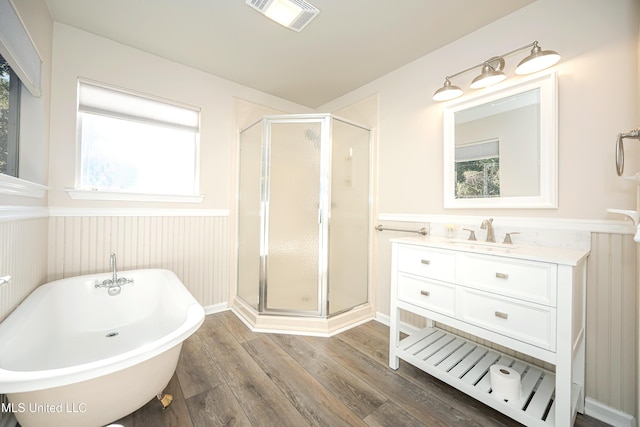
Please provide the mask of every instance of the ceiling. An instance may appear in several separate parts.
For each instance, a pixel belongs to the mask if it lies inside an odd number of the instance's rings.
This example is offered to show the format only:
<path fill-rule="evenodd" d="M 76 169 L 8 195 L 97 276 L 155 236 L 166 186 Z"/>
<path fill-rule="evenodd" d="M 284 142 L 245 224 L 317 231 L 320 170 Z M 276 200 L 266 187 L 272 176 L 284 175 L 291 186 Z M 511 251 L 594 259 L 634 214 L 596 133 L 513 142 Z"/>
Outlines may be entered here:
<path fill-rule="evenodd" d="M 46 0 L 54 21 L 63 23 L 308 107 L 316 108 L 533 2 L 527 0 L 308 0 L 322 12 L 300 33 L 284 28 L 257 12 L 242 0 Z"/>

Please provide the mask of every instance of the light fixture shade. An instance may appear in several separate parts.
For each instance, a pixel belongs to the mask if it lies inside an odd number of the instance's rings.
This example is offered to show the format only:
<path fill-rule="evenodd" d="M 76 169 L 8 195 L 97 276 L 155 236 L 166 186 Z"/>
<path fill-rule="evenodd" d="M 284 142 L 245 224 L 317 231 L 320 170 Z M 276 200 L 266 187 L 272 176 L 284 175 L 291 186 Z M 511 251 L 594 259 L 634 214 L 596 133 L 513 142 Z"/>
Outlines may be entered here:
<path fill-rule="evenodd" d="M 305 27 L 319 14 L 320 10 L 304 0 L 245 0 L 245 4 L 249 5 L 274 21 L 285 27 L 293 30 L 299 32 Z"/>
<path fill-rule="evenodd" d="M 486 61 L 482 69 L 482 73 L 472 80 L 470 87 L 474 89 L 483 88 L 496 84 L 504 80 L 507 76 L 501 70 L 499 66 L 498 69 L 495 69 Z M 501 61 L 504 63 L 504 60 Z"/>
<path fill-rule="evenodd" d="M 534 45 L 529 56 L 525 57 L 518 65 L 515 70 L 515 74 L 530 74 L 550 67 L 558 62 L 561 57 L 557 52 L 550 50 L 542 51 L 537 42 L 534 42 Z"/>
<path fill-rule="evenodd" d="M 453 86 L 447 77 L 443 86 L 436 91 L 433 96 L 433 101 L 445 101 L 453 99 L 462 96 L 463 92 L 461 88 L 457 86 Z"/>

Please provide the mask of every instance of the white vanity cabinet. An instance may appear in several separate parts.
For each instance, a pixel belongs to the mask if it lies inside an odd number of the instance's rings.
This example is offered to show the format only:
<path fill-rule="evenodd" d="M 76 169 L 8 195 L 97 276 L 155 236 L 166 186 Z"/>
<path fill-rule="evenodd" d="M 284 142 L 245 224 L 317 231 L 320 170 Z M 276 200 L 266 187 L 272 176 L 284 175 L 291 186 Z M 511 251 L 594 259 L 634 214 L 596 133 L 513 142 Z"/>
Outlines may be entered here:
<path fill-rule="evenodd" d="M 397 370 L 400 358 L 528 426 L 571 426 L 577 411 L 584 412 L 586 258 L 589 251 L 467 242 L 434 237 L 392 239 L 392 255 L 390 345 L 390 367 Z M 489 367 L 497 363 L 510 366 L 522 375 L 522 398 L 517 401 L 503 401 L 491 396 Z M 438 328 L 436 325 L 445 325 L 555 365 L 554 373 Z M 400 310 L 411 312 L 429 319 L 427 328 L 400 339 Z"/>

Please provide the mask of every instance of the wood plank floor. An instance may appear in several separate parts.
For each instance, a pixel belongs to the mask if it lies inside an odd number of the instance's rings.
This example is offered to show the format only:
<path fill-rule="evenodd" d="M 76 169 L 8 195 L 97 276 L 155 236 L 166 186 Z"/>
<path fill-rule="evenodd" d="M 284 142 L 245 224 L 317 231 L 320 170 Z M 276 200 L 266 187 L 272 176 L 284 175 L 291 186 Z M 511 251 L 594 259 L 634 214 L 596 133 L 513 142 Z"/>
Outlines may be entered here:
<path fill-rule="evenodd" d="M 168 409 L 162 410 L 160 403 L 155 399 L 139 410 L 115 423 L 127 427 L 264 426 L 268 427 L 305 426 L 514 426 L 521 425 L 402 361 L 399 369 L 394 371 L 388 367 L 388 350 L 389 328 L 377 322 L 372 321 L 330 338 L 308 337 L 290 335 L 253 333 L 230 311 L 208 316 L 198 332 L 185 341 L 177 370 L 166 390 L 175 399 Z M 575 426 L 590 427 L 607 425 L 589 417 L 579 415 Z"/>

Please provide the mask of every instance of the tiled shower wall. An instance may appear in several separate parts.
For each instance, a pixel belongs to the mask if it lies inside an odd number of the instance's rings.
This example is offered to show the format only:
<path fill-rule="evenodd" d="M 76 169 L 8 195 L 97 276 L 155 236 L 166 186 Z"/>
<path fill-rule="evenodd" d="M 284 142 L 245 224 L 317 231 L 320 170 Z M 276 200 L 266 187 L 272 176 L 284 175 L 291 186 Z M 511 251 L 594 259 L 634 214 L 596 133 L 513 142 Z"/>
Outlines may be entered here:
<path fill-rule="evenodd" d="M 119 270 L 154 268 L 170 269 L 177 275 L 203 307 L 225 304 L 228 299 L 229 277 L 228 215 L 210 215 L 206 216 L 51 216 L 49 226 L 49 236 L 48 281 L 73 276 L 109 271 L 109 255 L 116 252 Z"/>

